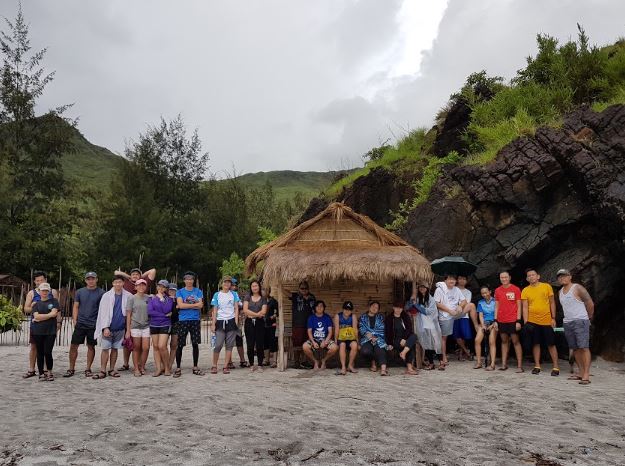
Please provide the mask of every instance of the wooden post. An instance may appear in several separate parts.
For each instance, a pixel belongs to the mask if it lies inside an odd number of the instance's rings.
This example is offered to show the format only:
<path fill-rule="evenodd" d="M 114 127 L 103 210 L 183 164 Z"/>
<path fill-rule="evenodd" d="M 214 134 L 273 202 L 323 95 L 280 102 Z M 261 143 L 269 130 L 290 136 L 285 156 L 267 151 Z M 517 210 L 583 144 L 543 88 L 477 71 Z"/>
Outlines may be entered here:
<path fill-rule="evenodd" d="M 285 371 L 286 367 L 284 359 L 285 352 L 284 351 L 284 315 L 283 300 L 282 285 L 280 282 L 277 286 L 278 291 L 277 296 L 279 313 L 278 332 L 278 353 L 277 355 L 278 359 L 277 363 L 279 372 Z M 273 285 L 271 289 L 275 289 Z"/>

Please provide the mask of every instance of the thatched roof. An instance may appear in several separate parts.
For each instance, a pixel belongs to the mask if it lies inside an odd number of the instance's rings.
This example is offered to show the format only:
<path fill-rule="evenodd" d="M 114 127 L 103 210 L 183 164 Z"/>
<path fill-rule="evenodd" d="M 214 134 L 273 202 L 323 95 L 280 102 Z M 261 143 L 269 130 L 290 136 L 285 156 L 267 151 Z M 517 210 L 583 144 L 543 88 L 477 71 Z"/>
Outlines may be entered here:
<path fill-rule="evenodd" d="M 333 203 L 315 217 L 303 223 L 271 242 L 253 251 L 246 260 L 247 274 L 255 273 L 262 266 L 263 279 L 269 283 L 308 280 L 319 282 L 324 282 L 338 279 L 382 281 L 392 279 L 398 279 L 408 281 L 431 281 L 432 277 L 429 261 L 415 248 L 396 235 L 379 226 L 368 217 L 358 214 L 342 203 Z"/>

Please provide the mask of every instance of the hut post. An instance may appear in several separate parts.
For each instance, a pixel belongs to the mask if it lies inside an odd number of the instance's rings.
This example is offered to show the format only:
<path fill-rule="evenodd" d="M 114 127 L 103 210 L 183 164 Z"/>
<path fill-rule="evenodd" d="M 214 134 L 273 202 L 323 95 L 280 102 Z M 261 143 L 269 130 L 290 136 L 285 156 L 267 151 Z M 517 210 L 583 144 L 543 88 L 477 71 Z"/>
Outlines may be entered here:
<path fill-rule="evenodd" d="M 278 317 L 278 359 L 277 363 L 279 371 L 283 371 L 287 368 L 285 367 L 284 354 L 284 319 L 283 300 L 282 285 L 280 282 L 277 287 L 278 289 L 278 294 L 277 294 L 279 314 Z"/>

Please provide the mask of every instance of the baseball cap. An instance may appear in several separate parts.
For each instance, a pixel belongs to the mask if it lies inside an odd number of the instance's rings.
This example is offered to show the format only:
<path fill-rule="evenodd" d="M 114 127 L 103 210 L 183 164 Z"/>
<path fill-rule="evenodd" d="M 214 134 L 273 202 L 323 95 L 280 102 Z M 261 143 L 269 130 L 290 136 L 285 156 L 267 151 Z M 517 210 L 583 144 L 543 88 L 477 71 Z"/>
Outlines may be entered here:
<path fill-rule="evenodd" d="M 45 283 L 45 282 L 38 286 L 39 291 L 43 291 L 45 290 L 50 291 L 51 289 L 51 287 L 49 283 Z"/>
<path fill-rule="evenodd" d="M 131 268 L 130 274 L 134 273 L 135 272 L 139 273 L 140 274 L 143 272 L 138 268 L 133 268 L 132 270 Z"/>
<path fill-rule="evenodd" d="M 234 281 L 232 277 L 228 275 L 224 275 L 222 279 L 222 282 L 226 282 L 227 281 L 233 283 L 234 283 Z"/>
<path fill-rule="evenodd" d="M 238 285 L 238 280 L 236 278 L 232 277 L 231 281 L 233 285 Z"/>
<path fill-rule="evenodd" d="M 571 274 L 569 270 L 564 268 L 559 270 L 558 270 L 556 275 L 557 277 L 565 275 L 566 276 L 570 276 Z"/>
<path fill-rule="evenodd" d="M 157 282 L 157 285 L 162 286 L 166 288 L 170 287 L 169 286 L 169 282 L 167 280 L 163 279 Z"/>
<path fill-rule="evenodd" d="M 170 290 L 176 290 L 177 292 L 177 285 L 174 283 L 169 283 L 168 288 Z"/>
<path fill-rule="evenodd" d="M 353 310 L 354 307 L 352 302 L 350 301 L 345 301 L 343 304 L 342 308 L 346 310 Z"/>
<path fill-rule="evenodd" d="M 137 281 L 136 279 L 135 286 L 142 284 L 147 285 L 147 284 L 146 280 L 142 279 L 138 279 Z"/>
<path fill-rule="evenodd" d="M 183 276 L 183 279 L 190 278 L 191 278 L 195 279 L 196 275 L 194 272 L 190 271 L 186 271 Z"/>
<path fill-rule="evenodd" d="M 85 279 L 90 278 L 97 278 L 97 274 L 95 272 L 91 271 L 85 274 Z"/>

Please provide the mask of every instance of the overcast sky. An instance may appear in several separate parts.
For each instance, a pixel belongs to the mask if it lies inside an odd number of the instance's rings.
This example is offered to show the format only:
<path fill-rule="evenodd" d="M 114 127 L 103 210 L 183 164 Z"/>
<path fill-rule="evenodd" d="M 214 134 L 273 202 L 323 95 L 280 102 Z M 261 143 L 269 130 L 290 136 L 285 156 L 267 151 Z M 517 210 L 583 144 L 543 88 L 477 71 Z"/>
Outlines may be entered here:
<path fill-rule="evenodd" d="M 197 127 L 205 148 L 210 154 L 210 170 L 218 175 L 234 169 L 239 173 L 283 169 L 320 171 L 352 167 L 362 163 L 361 154 L 383 141 L 397 138 L 410 129 L 431 125 L 434 115 L 471 72 L 482 70 L 509 78 L 524 64 L 526 55 L 535 52 L 535 34 L 545 32 L 564 40 L 576 35 L 576 23 L 582 23 L 593 42 L 605 44 L 625 35 L 625 2 L 614 0 L 428 0 L 277 0 L 169 1 L 23 0 L 23 10 L 30 25 L 33 48 L 49 47 L 44 65 L 57 73 L 41 103 L 47 107 L 74 102 L 70 115 L 79 118 L 79 128 L 90 141 L 121 154 L 127 141 L 163 117 L 170 119 L 181 113 L 190 129 Z M 18 5 L 17 0 L 1 0 L 0 15 L 13 19 Z"/>

